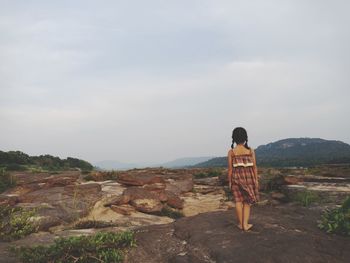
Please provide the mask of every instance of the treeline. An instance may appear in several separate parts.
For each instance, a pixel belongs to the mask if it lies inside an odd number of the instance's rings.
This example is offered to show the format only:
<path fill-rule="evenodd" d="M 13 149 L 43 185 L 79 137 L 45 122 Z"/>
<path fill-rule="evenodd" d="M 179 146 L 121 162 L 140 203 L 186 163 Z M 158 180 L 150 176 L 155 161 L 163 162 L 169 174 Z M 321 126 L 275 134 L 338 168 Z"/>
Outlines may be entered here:
<path fill-rule="evenodd" d="M 9 152 L 0 151 L 0 168 L 4 168 L 7 170 L 26 170 L 30 168 L 34 168 L 48 170 L 50 171 L 67 170 L 75 168 L 78 168 L 85 171 L 91 171 L 94 167 L 88 162 L 80 159 L 69 157 L 65 159 L 61 159 L 57 157 L 49 155 L 31 156 L 20 151 L 7 151 Z"/>

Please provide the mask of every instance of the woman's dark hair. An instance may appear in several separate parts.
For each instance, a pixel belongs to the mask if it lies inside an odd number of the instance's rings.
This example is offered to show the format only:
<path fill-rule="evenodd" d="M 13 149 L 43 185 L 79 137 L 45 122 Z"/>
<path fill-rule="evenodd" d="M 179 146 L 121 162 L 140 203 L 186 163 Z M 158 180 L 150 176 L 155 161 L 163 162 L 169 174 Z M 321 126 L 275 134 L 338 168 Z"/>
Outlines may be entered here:
<path fill-rule="evenodd" d="M 244 145 L 247 149 L 251 149 L 250 148 L 248 145 L 248 138 L 247 131 L 242 127 L 238 127 L 234 129 L 232 133 L 232 141 L 231 148 L 235 147 L 234 146 L 234 143 L 239 144 L 245 143 L 244 144 Z"/>

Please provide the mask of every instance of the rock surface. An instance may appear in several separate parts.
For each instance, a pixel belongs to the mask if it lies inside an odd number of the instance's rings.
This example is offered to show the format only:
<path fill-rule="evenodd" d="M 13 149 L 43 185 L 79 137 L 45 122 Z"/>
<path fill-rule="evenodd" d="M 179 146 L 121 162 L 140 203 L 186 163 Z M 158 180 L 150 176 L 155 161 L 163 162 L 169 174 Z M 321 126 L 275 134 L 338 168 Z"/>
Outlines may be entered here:
<path fill-rule="evenodd" d="M 98 231 L 119 231 L 127 229 L 136 230 L 136 234 L 138 247 L 129 252 L 127 262 L 289 262 L 349 262 L 349 239 L 334 235 L 328 235 L 317 228 L 317 222 L 320 218 L 321 206 L 315 205 L 307 209 L 292 203 L 287 203 L 293 194 L 303 190 L 318 191 L 322 197 L 336 196 L 331 199 L 339 204 L 341 198 L 350 194 L 349 178 L 326 174 L 320 176 L 306 175 L 304 170 L 282 171 L 275 169 L 262 169 L 260 189 L 268 190 L 269 194 L 261 192 L 261 202 L 253 207 L 251 218 L 254 228 L 251 232 L 244 233 L 235 227 L 234 201 L 227 194 L 226 171 L 222 169 L 222 174 L 218 177 L 194 179 L 194 175 L 208 172 L 203 169 L 136 169 L 124 172 L 107 174 L 110 180 L 95 182 L 85 182 L 77 172 L 65 172 L 61 174 L 48 174 L 14 173 L 19 182 L 16 187 L 7 191 L 0 195 L 0 204 L 16 205 L 28 209 L 37 208 L 37 215 L 32 219 L 42 232 L 36 233 L 17 241 L 9 243 L 0 243 L 0 262 L 19 262 L 4 251 L 11 244 L 33 245 L 38 244 L 49 244 L 58 236 L 68 236 L 84 234 L 92 234 Z M 102 229 L 67 229 L 77 220 L 96 220 L 114 223 L 118 226 Z M 161 215 L 160 211 L 166 204 L 183 213 L 185 217 L 177 220 Z M 100 179 L 106 178 L 105 174 Z"/>
<path fill-rule="evenodd" d="M 312 262 L 350 262 L 349 238 L 327 234 L 318 229 L 316 222 L 320 215 L 319 211 L 311 210 L 294 206 L 282 206 L 278 207 L 264 206 L 257 206 L 252 209 L 251 220 L 255 227 L 249 232 L 243 232 L 235 226 L 234 210 L 210 212 L 180 219 L 170 224 L 164 225 L 142 227 L 137 230 L 136 237 L 138 247 L 134 249 L 128 254 L 126 262 L 134 263 L 139 262 L 181 262 L 185 263 L 214 262 L 220 263 L 229 262 Z"/>

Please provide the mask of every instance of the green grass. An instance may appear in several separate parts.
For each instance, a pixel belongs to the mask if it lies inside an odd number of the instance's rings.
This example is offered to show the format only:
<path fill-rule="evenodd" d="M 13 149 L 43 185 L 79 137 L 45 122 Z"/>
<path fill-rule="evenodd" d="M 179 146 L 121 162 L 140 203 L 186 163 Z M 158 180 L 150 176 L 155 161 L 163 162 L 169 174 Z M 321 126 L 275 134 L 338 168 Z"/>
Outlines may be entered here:
<path fill-rule="evenodd" d="M 321 220 L 318 226 L 320 229 L 324 230 L 328 233 L 333 233 L 348 236 L 350 236 L 350 197 L 347 197 L 344 201 L 341 207 L 330 210 L 329 209 L 325 211 L 321 218 Z"/>
<path fill-rule="evenodd" d="M 295 201 L 301 205 L 307 207 L 316 202 L 320 202 L 320 198 L 318 194 L 314 192 L 308 190 L 304 190 L 306 191 L 298 192 L 292 199 L 292 201 Z"/>
<path fill-rule="evenodd" d="M 36 214 L 35 210 L 24 210 L 23 208 L 17 207 L 4 206 L 0 206 L 0 241 L 10 241 L 22 238 L 32 233 L 37 231 L 37 227 L 32 223 L 31 218 Z"/>
<path fill-rule="evenodd" d="M 56 239 L 52 245 L 48 246 L 20 247 L 12 247 L 11 251 L 24 262 L 33 263 L 62 262 L 67 263 L 73 263 L 116 262 L 123 262 L 124 257 L 124 253 L 128 248 L 136 246 L 136 241 L 133 232 L 129 231 L 119 232 L 120 233 L 108 232 L 101 232 L 91 236 L 83 236 L 63 238 Z"/>

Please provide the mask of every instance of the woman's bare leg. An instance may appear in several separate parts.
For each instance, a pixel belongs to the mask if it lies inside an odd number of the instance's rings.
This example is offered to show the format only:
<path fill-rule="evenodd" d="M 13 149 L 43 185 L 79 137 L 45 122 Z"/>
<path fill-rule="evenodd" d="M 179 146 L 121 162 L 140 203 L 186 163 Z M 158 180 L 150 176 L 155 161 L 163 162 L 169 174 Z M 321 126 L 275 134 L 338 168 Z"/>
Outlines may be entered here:
<path fill-rule="evenodd" d="M 243 218 L 242 219 L 243 211 L 243 206 L 242 202 L 236 202 L 235 205 L 237 217 L 238 223 L 238 227 L 242 229 L 242 225 L 244 225 Z"/>
<path fill-rule="evenodd" d="M 243 203 L 243 220 L 244 230 L 248 230 L 249 229 L 253 226 L 252 224 L 248 224 L 249 219 L 250 215 L 250 207 L 252 206 L 247 203 Z"/>

